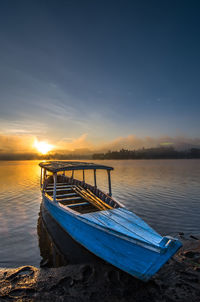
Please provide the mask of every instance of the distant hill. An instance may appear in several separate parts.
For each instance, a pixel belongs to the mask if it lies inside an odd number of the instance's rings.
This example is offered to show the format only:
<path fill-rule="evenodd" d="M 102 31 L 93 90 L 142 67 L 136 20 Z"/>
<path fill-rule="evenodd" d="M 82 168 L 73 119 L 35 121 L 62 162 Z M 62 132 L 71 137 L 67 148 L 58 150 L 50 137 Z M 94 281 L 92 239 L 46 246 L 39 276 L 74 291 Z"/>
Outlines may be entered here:
<path fill-rule="evenodd" d="M 137 150 L 132 150 L 122 149 L 119 151 L 110 151 L 103 153 L 101 152 L 93 154 L 90 150 L 82 152 L 81 148 L 75 152 L 68 153 L 70 152 L 50 152 L 46 155 L 42 155 L 37 153 L 0 153 L 0 160 L 78 160 L 83 159 L 87 160 L 96 159 L 98 160 L 103 159 L 189 159 L 200 158 L 200 148 L 192 148 L 188 150 L 177 150 L 172 147 L 159 147 L 155 148 L 144 148 Z"/>
<path fill-rule="evenodd" d="M 93 154 L 93 159 L 185 159 L 200 158 L 200 149 L 198 148 L 192 148 L 188 150 L 180 151 L 176 150 L 172 147 L 160 147 L 156 148 L 144 148 L 137 150 L 130 150 L 122 149 L 119 151 L 109 151 L 106 153 L 99 153 Z"/>

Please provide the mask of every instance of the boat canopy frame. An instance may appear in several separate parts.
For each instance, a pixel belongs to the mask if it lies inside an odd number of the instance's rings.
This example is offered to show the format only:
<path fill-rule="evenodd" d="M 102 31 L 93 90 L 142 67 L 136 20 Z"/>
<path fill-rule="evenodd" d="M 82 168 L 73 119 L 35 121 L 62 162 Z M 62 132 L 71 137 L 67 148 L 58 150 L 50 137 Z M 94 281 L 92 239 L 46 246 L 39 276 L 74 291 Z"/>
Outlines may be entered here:
<path fill-rule="evenodd" d="M 65 175 L 65 171 L 72 171 L 72 175 L 71 178 L 75 177 L 74 176 L 74 171 L 77 170 L 82 170 L 83 172 L 83 182 L 85 182 L 85 170 L 93 170 L 94 172 L 94 186 L 96 189 L 97 185 L 96 174 L 96 170 L 107 170 L 108 178 L 109 196 L 112 196 L 111 181 L 111 177 L 110 172 L 115 169 L 112 167 L 98 164 L 83 162 L 62 161 L 50 161 L 46 162 L 42 162 L 38 165 L 41 167 L 41 177 L 40 182 L 42 191 L 44 191 L 44 187 L 47 174 L 45 173 L 48 171 L 52 173 L 53 173 L 54 186 L 53 195 L 53 200 L 56 201 L 56 194 L 57 174 L 59 172 L 63 172 L 63 175 Z M 43 171 L 44 168 L 44 173 Z"/>
<path fill-rule="evenodd" d="M 68 171 L 75 170 L 95 170 L 99 169 L 108 170 L 108 171 L 113 170 L 113 167 L 97 164 L 84 162 L 80 162 L 64 161 L 49 161 L 47 162 L 42 162 L 38 165 L 41 167 L 46 169 L 47 171 L 52 172 Z"/>

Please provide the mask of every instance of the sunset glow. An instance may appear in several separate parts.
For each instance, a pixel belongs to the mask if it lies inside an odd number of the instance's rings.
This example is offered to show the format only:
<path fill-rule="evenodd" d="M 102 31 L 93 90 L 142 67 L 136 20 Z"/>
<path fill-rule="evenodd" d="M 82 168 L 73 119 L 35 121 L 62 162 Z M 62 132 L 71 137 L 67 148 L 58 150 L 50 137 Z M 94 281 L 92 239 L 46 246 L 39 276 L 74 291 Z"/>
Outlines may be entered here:
<path fill-rule="evenodd" d="M 35 140 L 34 146 L 37 150 L 40 153 L 44 155 L 46 154 L 53 149 L 53 146 L 44 141 L 41 141 Z"/>
<path fill-rule="evenodd" d="M 199 81 L 200 59 L 199 61 L 200 35 L 199 1 L 195 1 L 194 6 L 185 1 L 181 1 L 181 9 L 174 9 L 174 1 L 157 1 L 153 4 L 149 1 L 129 1 L 125 4 L 115 0 L 114 10 L 112 3 L 104 5 L 102 1 L 79 1 L 78 10 L 76 1 L 46 1 L 45 7 L 38 1 L 32 1 L 31 8 L 28 1 L 23 0 L 18 4 L 9 6 L 9 1 L 0 1 L 1 44 L 0 55 L 0 159 L 45 158 L 67 157 L 91 156 L 95 153 L 103 153 L 125 149 L 132 150 L 161 147 L 179 149 L 200 148 L 200 98 Z M 92 26 L 86 21 L 93 17 Z"/>

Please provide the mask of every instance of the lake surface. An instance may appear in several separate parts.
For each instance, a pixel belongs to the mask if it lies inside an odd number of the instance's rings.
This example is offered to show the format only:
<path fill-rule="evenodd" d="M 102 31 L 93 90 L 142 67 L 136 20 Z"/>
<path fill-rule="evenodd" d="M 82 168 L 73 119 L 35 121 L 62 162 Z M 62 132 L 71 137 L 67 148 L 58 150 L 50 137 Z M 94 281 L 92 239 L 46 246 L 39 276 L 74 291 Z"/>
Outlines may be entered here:
<path fill-rule="evenodd" d="M 131 160 L 119 161 L 112 160 L 108 161 L 92 161 L 112 166 L 116 169 L 112 173 L 112 185 L 113 197 L 124 204 L 147 222 L 161 234 L 175 235 L 181 232 L 194 235 L 200 233 L 200 160 Z M 57 252 L 53 239 L 62 235 L 58 229 L 53 237 L 42 224 L 40 211 L 41 195 L 39 186 L 40 178 L 40 169 L 38 165 L 39 161 L 0 161 L 0 267 L 14 267 L 27 264 L 37 266 L 51 258 L 54 257 L 57 261 L 49 260 L 50 266 L 56 266 L 63 263 L 67 259 L 61 261 L 62 255 Z M 108 192 L 107 181 L 107 174 L 103 171 L 97 171 L 97 185 L 104 191 Z M 86 173 L 86 181 L 93 184 L 93 175 L 88 170 Z M 82 178 L 80 172 L 75 172 L 74 178 Z M 78 254 L 83 252 L 77 248 Z M 49 228 L 55 230 L 57 227 Z M 73 244 L 68 243 L 68 246 Z"/>

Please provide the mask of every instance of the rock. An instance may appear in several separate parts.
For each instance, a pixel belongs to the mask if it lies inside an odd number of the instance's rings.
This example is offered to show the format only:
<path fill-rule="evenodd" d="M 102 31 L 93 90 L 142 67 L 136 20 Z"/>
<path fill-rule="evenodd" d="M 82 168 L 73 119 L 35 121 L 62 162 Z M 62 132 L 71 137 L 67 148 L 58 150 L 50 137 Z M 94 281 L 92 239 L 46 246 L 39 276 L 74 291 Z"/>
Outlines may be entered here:
<path fill-rule="evenodd" d="M 23 302 L 36 301 L 43 301 L 92 302 L 142 302 L 189 302 L 199 302 L 200 292 L 200 265 L 198 264 L 200 260 L 200 245 L 198 241 L 191 240 L 185 243 L 180 253 L 177 253 L 173 261 L 169 261 L 149 282 L 145 283 L 107 264 L 102 263 L 69 265 L 64 267 L 54 268 L 42 268 L 38 269 L 30 266 L 26 266 L 15 269 L 6 269 L 0 272 L 0 301 L 19 301 Z"/>
<path fill-rule="evenodd" d="M 83 281 L 87 281 L 93 273 L 93 270 L 91 266 L 90 265 L 86 265 L 84 266 L 83 266 L 81 270 L 82 274 L 82 279 Z"/>

